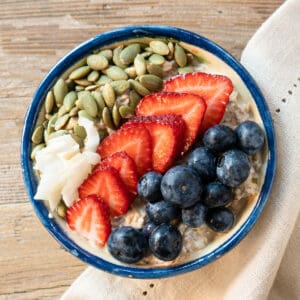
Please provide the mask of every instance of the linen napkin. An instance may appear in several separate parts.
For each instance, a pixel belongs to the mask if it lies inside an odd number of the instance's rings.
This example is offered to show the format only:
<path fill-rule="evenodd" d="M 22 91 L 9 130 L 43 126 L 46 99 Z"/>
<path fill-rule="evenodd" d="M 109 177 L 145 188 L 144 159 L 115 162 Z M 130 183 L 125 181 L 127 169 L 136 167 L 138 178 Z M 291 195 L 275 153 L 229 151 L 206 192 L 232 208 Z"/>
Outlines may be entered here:
<path fill-rule="evenodd" d="M 155 280 L 143 280 L 123 278 L 111 275 L 91 267 L 87 268 L 63 295 L 62 300 L 92 300 L 111 299 L 115 300 L 156 299 L 176 300 L 185 298 L 193 300 L 205 299 L 212 300 L 228 299 L 259 300 L 268 298 L 269 293 L 277 273 L 278 277 L 268 299 L 300 299 L 300 294 L 294 293 L 300 290 L 300 271 L 295 266 L 299 266 L 299 256 L 300 238 L 297 231 L 287 250 L 287 254 L 283 261 L 286 265 L 280 265 L 300 210 L 300 202 L 298 198 L 298 190 L 300 174 L 300 160 L 298 156 L 298 149 L 300 145 L 300 135 L 297 130 L 300 126 L 300 0 L 289 0 L 284 3 L 258 30 L 249 42 L 242 55 L 241 62 L 249 71 L 255 79 L 264 94 L 273 117 L 277 137 L 278 155 L 278 161 L 277 172 L 270 199 L 260 219 L 248 235 L 238 246 L 223 257 L 203 268 L 193 272 L 171 278 Z M 287 277 L 283 286 L 279 285 L 281 277 Z M 291 266 L 294 262 L 294 267 L 288 270 L 287 265 Z"/>

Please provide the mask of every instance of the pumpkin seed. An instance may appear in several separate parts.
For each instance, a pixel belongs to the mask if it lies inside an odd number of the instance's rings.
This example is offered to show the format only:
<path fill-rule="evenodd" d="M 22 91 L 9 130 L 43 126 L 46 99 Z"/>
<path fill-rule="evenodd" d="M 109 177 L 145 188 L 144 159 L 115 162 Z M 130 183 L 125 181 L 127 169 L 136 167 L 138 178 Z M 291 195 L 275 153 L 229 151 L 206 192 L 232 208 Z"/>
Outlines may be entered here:
<path fill-rule="evenodd" d="M 50 114 L 45 114 L 45 119 L 48 120 L 50 119 L 52 115 Z"/>
<path fill-rule="evenodd" d="M 137 75 L 136 70 L 134 66 L 130 66 L 132 67 L 129 67 L 124 70 L 128 75 L 130 78 L 135 78 Z"/>
<path fill-rule="evenodd" d="M 71 72 L 71 75 L 70 73 L 69 78 L 73 80 L 77 80 L 85 77 L 90 73 L 91 69 L 89 66 L 84 66 L 80 67 Z"/>
<path fill-rule="evenodd" d="M 157 65 L 162 65 L 165 61 L 164 57 L 158 54 L 152 54 L 149 58 L 149 62 L 150 62 Z"/>
<path fill-rule="evenodd" d="M 30 156 L 32 160 L 34 160 L 36 156 L 36 153 L 45 147 L 45 144 L 43 143 L 41 144 L 39 144 L 34 147 L 33 148 L 31 152 L 31 155 Z"/>
<path fill-rule="evenodd" d="M 58 216 L 62 217 L 60 218 L 65 218 L 67 210 L 67 208 L 65 204 L 63 203 L 65 202 L 60 201 L 57 207 L 57 212 Z"/>
<path fill-rule="evenodd" d="M 42 125 L 44 129 L 47 128 L 48 122 L 50 121 L 46 120 L 42 123 Z"/>
<path fill-rule="evenodd" d="M 76 117 L 70 117 L 67 123 L 64 127 L 65 130 L 72 130 L 74 127 L 78 122 L 78 118 Z"/>
<path fill-rule="evenodd" d="M 146 47 L 143 49 L 147 52 L 153 53 L 153 49 L 150 47 Z"/>
<path fill-rule="evenodd" d="M 146 74 L 139 77 L 139 80 L 143 86 L 147 88 L 148 90 L 153 91 L 158 91 L 162 89 L 163 84 L 163 80 L 159 77 L 155 75 L 151 74 Z"/>
<path fill-rule="evenodd" d="M 83 138 L 82 140 L 78 135 L 74 134 L 71 134 L 71 136 L 75 142 L 79 145 L 80 148 L 83 148 L 84 146 Z"/>
<path fill-rule="evenodd" d="M 107 60 L 111 60 L 113 56 L 113 54 L 112 50 L 108 49 L 106 49 L 101 51 L 100 50 L 99 54 L 105 57 L 106 57 Z"/>
<path fill-rule="evenodd" d="M 108 136 L 108 132 L 107 132 L 106 128 L 104 129 L 99 129 L 98 132 L 100 137 L 100 141 L 101 140 Z"/>
<path fill-rule="evenodd" d="M 91 86 L 87 86 L 85 89 L 85 91 L 92 91 L 97 89 L 98 88 L 100 87 L 97 85 L 89 85 Z"/>
<path fill-rule="evenodd" d="M 83 86 L 77 85 L 75 87 L 75 91 L 79 92 L 84 90 L 85 88 Z"/>
<path fill-rule="evenodd" d="M 183 48 L 177 44 L 175 46 L 174 57 L 176 62 L 180 67 L 184 67 L 186 65 L 187 61 L 187 57 L 185 52 Z"/>
<path fill-rule="evenodd" d="M 135 108 L 140 101 L 141 97 L 140 95 L 133 90 L 131 92 L 130 90 L 129 97 L 129 106 L 134 109 L 135 109 Z"/>
<path fill-rule="evenodd" d="M 154 53 L 156 53 L 160 55 L 168 55 L 169 53 L 169 49 L 167 45 L 163 42 L 158 40 L 154 40 L 149 43 L 150 48 L 152 49 Z"/>
<path fill-rule="evenodd" d="M 52 90 L 51 90 L 47 93 L 45 101 L 45 109 L 46 113 L 50 114 L 53 108 L 54 102 L 54 96 Z"/>
<path fill-rule="evenodd" d="M 107 84 L 104 85 L 102 92 L 103 97 L 106 104 L 109 108 L 112 108 L 115 103 L 116 97 L 115 98 L 115 93 L 113 88 L 112 85 L 107 83 Z"/>
<path fill-rule="evenodd" d="M 99 79 L 96 83 L 98 85 L 104 85 L 106 83 L 110 83 L 112 82 L 112 78 L 111 80 L 108 76 L 104 75 L 101 75 Z"/>
<path fill-rule="evenodd" d="M 136 92 L 142 96 L 146 96 L 146 95 L 150 94 L 150 91 L 140 83 L 138 81 L 131 79 L 128 80 L 132 87 Z"/>
<path fill-rule="evenodd" d="M 83 104 L 82 99 L 79 99 L 75 101 L 75 104 L 78 109 L 83 109 Z"/>
<path fill-rule="evenodd" d="M 169 54 L 168 53 L 167 58 L 168 60 L 172 60 L 174 55 L 174 44 L 172 42 L 168 42 Z"/>
<path fill-rule="evenodd" d="M 139 54 L 135 57 L 134 61 L 134 65 L 136 72 L 137 75 L 140 76 L 145 74 L 146 72 L 146 62 L 143 56 Z"/>
<path fill-rule="evenodd" d="M 65 107 L 67 112 L 68 112 L 74 107 L 76 99 L 77 99 L 77 93 L 74 91 L 72 91 L 68 93 L 64 98 L 63 103 L 63 107 Z"/>
<path fill-rule="evenodd" d="M 127 80 L 128 78 L 128 76 L 123 69 L 117 66 L 111 66 L 107 69 L 106 70 L 106 75 L 113 80 Z"/>
<path fill-rule="evenodd" d="M 65 106 L 63 105 L 59 108 L 58 113 L 58 117 L 60 117 L 66 114 L 67 112 L 67 110 Z"/>
<path fill-rule="evenodd" d="M 81 110 L 78 112 L 78 116 L 81 117 L 86 118 L 92 121 L 95 121 L 95 119 L 87 113 L 87 111 L 82 109 L 83 110 Z"/>
<path fill-rule="evenodd" d="M 133 63 L 134 59 L 141 50 L 141 48 L 139 44 L 131 44 L 129 45 L 123 49 L 122 50 L 120 53 L 120 60 L 122 64 L 128 65 L 132 63 Z"/>
<path fill-rule="evenodd" d="M 95 71 L 93 71 L 88 75 L 87 80 L 91 82 L 96 82 L 99 78 L 100 75 L 99 72 L 94 70 Z"/>
<path fill-rule="evenodd" d="M 68 90 L 70 90 L 74 89 L 75 84 L 74 81 L 68 78 L 65 80 L 65 82 L 68 88 Z"/>
<path fill-rule="evenodd" d="M 49 120 L 47 127 L 47 133 L 49 134 L 53 132 L 54 130 L 55 124 L 56 122 L 58 117 L 58 113 L 55 113 Z"/>
<path fill-rule="evenodd" d="M 59 131 L 52 132 L 52 133 L 48 135 L 47 141 L 49 141 L 51 139 L 64 135 L 68 134 L 68 131 L 66 130 L 57 130 Z"/>
<path fill-rule="evenodd" d="M 50 134 L 49 134 L 47 130 L 44 130 L 43 135 L 44 142 L 47 144 L 49 139 Z"/>
<path fill-rule="evenodd" d="M 77 107 L 73 107 L 70 111 L 69 113 L 70 117 L 76 116 L 78 114 L 79 108 Z"/>
<path fill-rule="evenodd" d="M 185 67 L 179 68 L 178 69 L 178 73 L 181 74 L 189 73 L 194 71 L 194 68 L 190 66 Z"/>
<path fill-rule="evenodd" d="M 163 77 L 163 71 L 161 66 L 159 65 L 158 65 L 151 63 L 147 63 L 147 69 L 148 73 L 161 77 Z"/>
<path fill-rule="evenodd" d="M 64 127 L 68 121 L 69 119 L 69 115 L 67 114 L 65 115 L 64 115 L 60 117 L 58 117 L 55 123 L 55 124 L 54 128 L 56 132 L 57 131 Z"/>
<path fill-rule="evenodd" d="M 87 63 L 89 67 L 93 70 L 97 70 L 97 71 L 106 69 L 109 63 L 107 58 L 104 56 L 100 54 L 92 54 L 94 55 L 89 55 L 87 58 Z"/>
<path fill-rule="evenodd" d="M 92 117 L 96 117 L 98 113 L 98 109 L 97 104 L 94 98 L 91 94 L 92 93 L 85 91 L 87 92 L 84 92 L 80 93 L 79 98 L 82 102 L 83 106 L 83 109 Z"/>
<path fill-rule="evenodd" d="M 53 89 L 55 100 L 57 107 L 60 107 L 62 105 L 63 101 L 64 98 L 68 91 L 68 90 L 67 86 L 65 82 L 61 77 L 56 83 L 53 88 Z"/>
<path fill-rule="evenodd" d="M 80 85 L 81 86 L 86 87 L 90 85 L 90 82 L 86 79 L 77 79 L 79 80 L 74 80 L 76 84 Z"/>
<path fill-rule="evenodd" d="M 31 139 L 34 144 L 40 144 L 43 140 L 43 136 L 44 128 L 41 124 L 40 126 L 37 126 L 34 131 L 32 135 L 32 138 Z"/>
<path fill-rule="evenodd" d="M 98 116 L 101 117 L 102 113 L 102 111 L 106 105 L 102 96 L 101 92 L 97 91 L 93 91 L 92 94 L 92 95 L 96 101 L 96 102 L 98 106 Z"/>
<path fill-rule="evenodd" d="M 173 61 L 167 61 L 163 64 L 162 68 L 163 74 L 168 74 L 169 72 L 173 72 L 175 66 L 173 65 L 177 64 Z"/>
<path fill-rule="evenodd" d="M 120 107 L 121 104 L 122 105 L 129 105 L 129 96 L 128 94 L 124 94 L 120 96 L 119 96 L 116 101 Z"/>
<path fill-rule="evenodd" d="M 84 127 L 77 124 L 76 124 L 73 129 L 75 134 L 81 138 L 81 139 L 85 139 L 87 135 L 86 131 Z"/>
<path fill-rule="evenodd" d="M 113 51 L 113 57 L 112 59 L 115 65 L 121 68 L 125 68 L 128 66 L 124 64 L 123 64 L 120 59 L 120 53 L 122 52 L 123 46 L 122 46 L 115 48 Z"/>
<path fill-rule="evenodd" d="M 113 122 L 116 128 L 118 128 L 120 124 L 121 120 L 121 117 L 119 113 L 117 105 L 115 104 L 112 109 L 112 116 Z"/>
<path fill-rule="evenodd" d="M 103 122 L 107 128 L 114 129 L 113 120 L 112 122 L 111 114 L 108 108 L 106 106 L 103 110 L 102 115 Z"/>
<path fill-rule="evenodd" d="M 141 52 L 141 56 L 143 56 L 145 58 L 149 57 L 149 56 L 154 53 L 150 52 L 143 52 L 142 54 Z"/>
<path fill-rule="evenodd" d="M 120 116 L 123 118 L 129 118 L 133 116 L 134 112 L 134 111 L 131 107 L 127 106 L 120 106 L 119 109 Z"/>
<path fill-rule="evenodd" d="M 130 86 L 129 82 L 126 80 L 116 80 L 118 81 L 114 81 L 111 83 L 111 87 L 112 86 L 114 90 L 117 95 L 121 95 L 128 91 Z"/>

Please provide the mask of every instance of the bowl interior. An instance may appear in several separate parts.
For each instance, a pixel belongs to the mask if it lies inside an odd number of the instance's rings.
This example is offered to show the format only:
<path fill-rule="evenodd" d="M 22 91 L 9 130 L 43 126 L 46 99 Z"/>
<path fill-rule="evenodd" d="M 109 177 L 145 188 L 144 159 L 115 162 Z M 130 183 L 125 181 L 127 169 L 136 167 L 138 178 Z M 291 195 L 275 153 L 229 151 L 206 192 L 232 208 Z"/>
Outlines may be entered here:
<path fill-rule="evenodd" d="M 262 95 L 254 81 L 244 68 L 231 56 L 224 50 L 210 41 L 196 34 L 177 28 L 157 26 L 143 26 L 139 27 L 128 27 L 102 34 L 97 36 L 74 49 L 53 67 L 41 83 L 35 94 L 26 116 L 22 140 L 21 159 L 25 183 L 32 204 L 41 221 L 51 234 L 68 250 L 74 255 L 86 262 L 106 271 L 120 275 L 139 278 L 159 278 L 178 274 L 196 269 L 212 261 L 227 252 L 243 238 L 253 226 L 260 214 L 267 200 L 273 180 L 275 169 L 275 144 L 274 131 L 269 111 Z M 31 145 L 30 138 L 36 122 L 46 94 L 58 78 L 67 75 L 81 59 L 94 50 L 121 42 L 136 39 L 140 41 L 154 37 L 164 37 L 171 38 L 181 41 L 191 52 L 204 58 L 207 72 L 227 75 L 232 81 L 242 101 L 251 106 L 255 120 L 265 129 L 267 141 L 263 157 L 264 163 L 260 172 L 261 179 L 258 183 L 260 192 L 256 197 L 247 202 L 233 229 L 227 233 L 220 235 L 205 248 L 190 255 L 183 261 L 179 261 L 174 265 L 170 266 L 158 265 L 154 267 L 145 265 L 141 266 L 132 266 L 124 265 L 114 259 L 105 251 L 94 247 L 69 230 L 64 222 L 56 218 L 49 218 L 48 209 L 42 201 L 32 200 L 38 186 L 30 158 Z"/>

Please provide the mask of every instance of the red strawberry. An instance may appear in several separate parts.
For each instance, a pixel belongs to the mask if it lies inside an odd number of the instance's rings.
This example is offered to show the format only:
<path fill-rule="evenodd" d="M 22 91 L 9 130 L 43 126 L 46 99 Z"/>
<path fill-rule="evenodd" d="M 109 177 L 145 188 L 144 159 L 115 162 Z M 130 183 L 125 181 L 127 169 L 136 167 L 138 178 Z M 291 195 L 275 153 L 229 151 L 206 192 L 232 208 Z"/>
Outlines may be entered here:
<path fill-rule="evenodd" d="M 112 167 L 107 167 L 92 173 L 81 185 L 78 190 L 80 199 L 83 199 L 89 195 L 94 194 L 102 198 L 109 208 L 112 215 L 119 216 L 127 212 L 131 201 L 127 190 L 116 169 Z"/>
<path fill-rule="evenodd" d="M 158 172 L 163 173 L 169 168 L 175 159 L 182 149 L 182 137 L 185 131 L 185 123 L 181 117 L 177 115 L 171 114 L 170 115 L 152 116 L 138 116 L 132 118 L 121 127 L 124 128 L 131 126 L 135 126 L 139 124 L 143 124 L 148 130 L 151 136 L 152 140 L 153 151 L 152 158 L 153 170 Z"/>
<path fill-rule="evenodd" d="M 114 153 L 122 151 L 126 152 L 135 162 L 136 164 L 139 176 L 141 176 L 152 168 L 152 144 L 151 137 L 147 129 L 144 126 L 140 125 L 135 127 L 130 128 L 126 128 L 118 130 L 114 133 L 107 137 L 102 141 L 98 147 L 98 152 L 103 159 Z"/>
<path fill-rule="evenodd" d="M 179 92 L 192 93 L 200 96 L 206 101 L 207 107 L 204 118 L 201 130 L 202 134 L 209 128 L 217 124 L 221 121 L 223 117 L 225 112 L 226 106 L 229 100 L 229 96 L 233 90 L 233 85 L 231 81 L 228 77 L 221 75 L 216 75 L 199 72 L 194 72 L 176 76 L 166 81 L 164 85 L 164 92 Z"/>
<path fill-rule="evenodd" d="M 205 103 L 202 98 L 196 95 L 184 93 L 167 93 L 162 92 L 150 94 L 142 99 L 136 108 L 135 112 L 137 116 L 172 114 L 180 115 L 186 124 L 186 128 L 185 133 L 183 139 L 183 151 L 186 152 L 195 140 L 201 127 L 202 121 L 206 107 Z"/>
<path fill-rule="evenodd" d="M 67 222 L 71 230 L 75 231 L 81 235 L 94 243 L 99 246 L 103 247 L 105 244 L 110 234 L 111 230 L 111 224 L 110 220 L 109 211 L 106 204 L 100 198 L 95 195 L 92 195 L 80 200 L 68 208 L 67 212 L 66 217 Z"/>
<path fill-rule="evenodd" d="M 137 187 L 138 179 L 137 168 L 135 163 L 133 159 L 124 152 L 116 152 L 105 159 L 99 164 L 95 166 L 93 172 L 95 172 L 98 170 L 102 169 L 104 167 L 110 166 L 114 168 L 118 171 L 121 178 L 127 188 L 127 189 L 131 194 L 136 195 L 137 193 Z"/>

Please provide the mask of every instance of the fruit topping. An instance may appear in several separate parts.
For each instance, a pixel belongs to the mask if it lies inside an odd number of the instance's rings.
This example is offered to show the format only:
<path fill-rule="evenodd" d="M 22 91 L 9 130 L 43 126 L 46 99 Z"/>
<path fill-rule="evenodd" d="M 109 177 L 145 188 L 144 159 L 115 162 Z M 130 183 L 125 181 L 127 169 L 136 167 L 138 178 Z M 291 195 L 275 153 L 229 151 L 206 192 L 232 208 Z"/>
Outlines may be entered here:
<path fill-rule="evenodd" d="M 213 230 L 219 232 L 225 232 L 232 228 L 232 227 L 234 223 L 234 215 L 232 211 L 228 208 L 224 207 L 217 207 L 219 208 L 214 208 L 208 211 L 206 219 L 207 225 Z"/>
<path fill-rule="evenodd" d="M 207 215 L 207 210 L 208 210 L 206 206 L 199 202 L 193 206 L 186 208 L 182 209 L 182 219 L 183 223 L 190 227 L 195 227 L 193 228 L 199 227 L 205 223 L 206 213 Z"/>
<path fill-rule="evenodd" d="M 221 206 L 225 206 L 229 204 L 232 199 L 232 192 L 231 188 L 226 186 L 219 182 L 212 182 L 206 185 L 204 192 L 203 203 L 204 204 L 209 208 L 217 207 Z"/>
<path fill-rule="evenodd" d="M 144 225 L 142 229 L 142 231 L 147 238 L 149 238 L 149 237 L 151 233 L 151 232 L 158 226 L 150 221 L 147 221 Z"/>
<path fill-rule="evenodd" d="M 180 214 L 180 210 L 179 207 L 169 202 L 163 201 L 158 201 L 160 202 L 152 203 L 148 203 L 146 206 L 146 212 L 148 217 L 152 222 L 156 224 L 169 223 L 178 219 Z"/>

